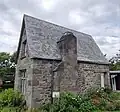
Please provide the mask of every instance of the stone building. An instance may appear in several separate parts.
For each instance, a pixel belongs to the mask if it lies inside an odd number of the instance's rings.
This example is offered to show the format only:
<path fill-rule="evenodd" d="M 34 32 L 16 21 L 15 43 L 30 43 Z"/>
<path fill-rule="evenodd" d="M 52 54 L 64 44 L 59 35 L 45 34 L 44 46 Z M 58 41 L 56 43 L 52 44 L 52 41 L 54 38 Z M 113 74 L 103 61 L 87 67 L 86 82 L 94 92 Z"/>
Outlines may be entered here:
<path fill-rule="evenodd" d="M 83 92 L 89 88 L 93 87 L 108 86 L 110 85 L 108 73 L 109 71 L 109 64 L 101 52 L 99 48 L 93 39 L 90 35 L 73 30 L 57 25 L 38 19 L 31 17 L 27 15 L 24 15 L 23 20 L 18 48 L 17 55 L 17 63 L 15 81 L 15 88 L 21 91 L 25 96 L 25 98 L 29 107 L 36 107 L 43 103 L 51 101 L 53 97 L 61 92 L 66 91 L 70 91 L 75 93 L 79 93 Z"/>

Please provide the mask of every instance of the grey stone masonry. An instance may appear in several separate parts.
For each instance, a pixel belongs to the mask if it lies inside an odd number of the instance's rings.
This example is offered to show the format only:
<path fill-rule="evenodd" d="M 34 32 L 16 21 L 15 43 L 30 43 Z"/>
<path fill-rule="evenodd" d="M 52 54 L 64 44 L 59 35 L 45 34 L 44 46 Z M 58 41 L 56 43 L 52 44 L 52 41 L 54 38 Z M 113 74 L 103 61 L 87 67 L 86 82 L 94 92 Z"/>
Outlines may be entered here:
<path fill-rule="evenodd" d="M 77 38 L 70 32 L 65 32 L 63 36 L 60 39 L 60 41 L 58 41 L 58 45 L 60 50 L 60 52 L 62 59 L 63 65 L 63 69 L 61 70 L 64 70 L 60 72 L 62 73 L 58 75 L 61 77 L 60 82 L 60 91 L 64 91 L 64 90 L 68 91 L 72 91 L 74 88 L 74 91 L 79 91 L 79 87 L 76 84 L 76 80 L 78 76 L 77 69 Z"/>
<path fill-rule="evenodd" d="M 26 40 L 26 34 L 25 29 L 23 29 L 24 33 L 23 32 L 22 39 L 20 48 L 19 55 L 17 61 L 16 71 L 15 80 L 15 89 L 19 90 L 20 92 L 22 88 L 22 86 L 21 82 L 22 78 L 20 71 L 22 70 L 26 70 L 25 77 L 24 76 L 25 80 L 25 84 L 26 82 L 25 87 L 25 91 L 24 95 L 27 103 L 27 106 L 31 107 L 32 90 L 32 85 L 28 84 L 31 83 L 32 79 L 32 70 L 33 72 L 32 67 L 32 59 L 29 58 L 28 45 L 26 45 L 26 52 L 27 50 L 26 55 L 23 59 L 22 55 L 22 51 L 23 53 L 22 48 L 22 44 L 23 40 Z"/>
<path fill-rule="evenodd" d="M 105 80 L 104 78 L 105 85 L 106 87 L 110 87 L 109 73 L 108 75 L 109 71 L 109 66 L 107 65 L 103 65 L 92 63 L 78 62 L 78 69 L 79 81 L 78 81 L 80 84 L 80 86 L 79 86 L 81 90 L 79 91 L 82 92 L 83 92 L 90 88 L 96 87 L 100 87 L 101 85 L 101 75 L 104 74 Z"/>
<path fill-rule="evenodd" d="M 37 107 L 41 104 L 49 102 L 51 102 L 52 96 L 52 84 L 51 86 L 52 82 L 52 66 L 54 66 L 58 65 L 59 61 L 47 60 L 33 59 L 33 68 L 32 83 L 32 107 Z"/>
<path fill-rule="evenodd" d="M 32 84 L 32 96 L 31 100 L 32 104 L 32 107 L 39 107 L 41 103 L 42 104 L 53 101 L 52 100 L 52 92 L 65 92 L 70 91 L 74 93 L 83 93 L 90 88 L 95 87 L 100 87 L 101 85 L 101 75 L 104 74 L 105 76 L 105 86 L 109 86 L 110 88 L 110 84 L 108 76 L 107 77 L 109 70 L 109 66 L 107 65 L 101 65 L 92 63 L 78 62 L 77 63 L 77 68 L 75 69 L 76 75 L 73 71 L 72 67 L 62 63 L 60 62 L 62 61 L 48 60 L 33 59 L 33 67 Z M 69 69 L 66 70 L 67 67 L 71 67 L 72 71 L 69 72 Z M 52 72 L 57 66 L 58 68 L 52 74 Z M 59 63 L 61 65 L 58 67 Z"/>

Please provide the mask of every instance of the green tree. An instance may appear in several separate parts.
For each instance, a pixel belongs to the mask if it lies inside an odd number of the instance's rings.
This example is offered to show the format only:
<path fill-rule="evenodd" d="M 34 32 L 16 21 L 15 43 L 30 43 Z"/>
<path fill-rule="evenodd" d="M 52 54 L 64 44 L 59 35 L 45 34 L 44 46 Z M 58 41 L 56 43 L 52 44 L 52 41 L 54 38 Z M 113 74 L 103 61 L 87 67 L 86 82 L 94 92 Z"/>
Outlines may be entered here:
<path fill-rule="evenodd" d="M 11 62 L 16 64 L 17 52 L 14 52 L 11 56 Z"/>
<path fill-rule="evenodd" d="M 15 56 L 16 52 L 12 54 L 14 55 L 10 55 L 10 53 L 2 52 L 0 54 L 0 77 L 2 77 L 7 74 L 13 74 L 15 71 L 15 57 L 16 55 Z"/>
<path fill-rule="evenodd" d="M 110 66 L 110 70 L 120 70 L 120 50 L 119 49 L 119 53 L 115 54 L 117 55 L 113 57 L 108 61 L 111 63 Z"/>

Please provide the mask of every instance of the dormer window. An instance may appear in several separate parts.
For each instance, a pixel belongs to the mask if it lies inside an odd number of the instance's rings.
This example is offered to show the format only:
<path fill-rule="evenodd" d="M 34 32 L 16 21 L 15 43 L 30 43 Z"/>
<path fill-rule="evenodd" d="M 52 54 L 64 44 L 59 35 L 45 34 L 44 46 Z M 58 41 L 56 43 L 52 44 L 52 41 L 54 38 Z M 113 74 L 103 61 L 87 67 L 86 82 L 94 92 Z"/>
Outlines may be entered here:
<path fill-rule="evenodd" d="M 21 58 L 25 58 L 27 53 L 26 54 L 27 49 L 26 42 L 27 44 L 27 40 L 24 40 L 22 43 L 22 49 Z"/>

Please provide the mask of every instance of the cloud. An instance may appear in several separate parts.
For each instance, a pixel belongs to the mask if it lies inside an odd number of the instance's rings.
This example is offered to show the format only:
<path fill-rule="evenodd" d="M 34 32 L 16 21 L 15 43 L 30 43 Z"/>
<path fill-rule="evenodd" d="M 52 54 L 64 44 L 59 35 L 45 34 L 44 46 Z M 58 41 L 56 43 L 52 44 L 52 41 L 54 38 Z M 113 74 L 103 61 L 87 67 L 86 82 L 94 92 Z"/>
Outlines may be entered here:
<path fill-rule="evenodd" d="M 109 58 L 110 57 L 114 55 L 117 50 L 120 49 L 119 42 L 120 44 L 120 26 L 119 22 L 120 18 L 120 1 L 118 0 L 114 0 L 110 1 L 106 0 L 65 0 L 67 1 L 61 0 L 10 0 L 1 0 L 0 3 L 0 51 L 4 51 L 11 52 L 15 51 L 18 44 L 18 41 L 20 33 L 20 29 L 23 16 L 24 13 L 42 19 L 70 28 L 76 30 L 87 33 L 92 35 L 95 40 L 104 54 L 107 54 Z"/>

